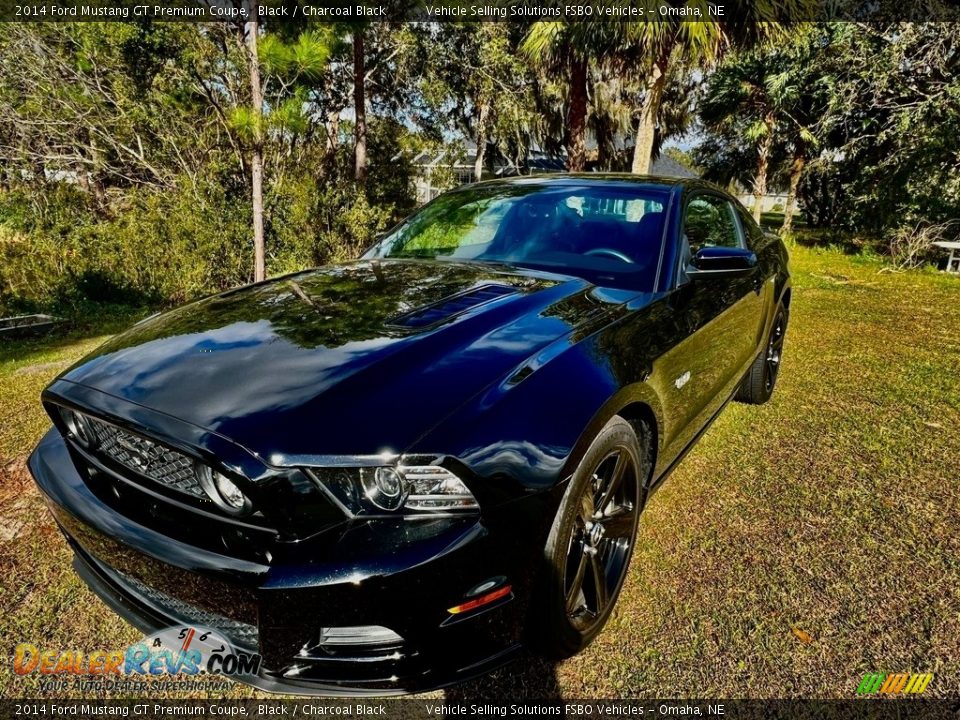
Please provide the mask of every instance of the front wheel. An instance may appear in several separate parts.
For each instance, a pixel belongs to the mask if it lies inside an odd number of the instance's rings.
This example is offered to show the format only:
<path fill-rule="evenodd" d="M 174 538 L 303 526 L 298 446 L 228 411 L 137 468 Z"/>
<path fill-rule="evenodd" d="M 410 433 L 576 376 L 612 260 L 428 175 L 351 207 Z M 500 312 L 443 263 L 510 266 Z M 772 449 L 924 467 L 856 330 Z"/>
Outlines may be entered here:
<path fill-rule="evenodd" d="M 546 570 L 541 582 L 541 600 L 545 607 L 536 607 L 536 644 L 545 655 L 556 658 L 570 657 L 587 646 L 607 622 L 623 584 L 632 553 L 650 465 L 650 434 L 645 425 L 639 423 L 637 432 L 625 419 L 614 417 L 603 429 L 591 445 L 571 479 L 550 533 L 545 550 Z"/>
<path fill-rule="evenodd" d="M 776 314 L 768 338 L 768 342 L 764 352 L 757 357 L 739 388 L 735 400 L 749 404 L 762 404 L 768 401 L 773 394 L 782 361 L 788 314 L 784 306 L 778 306 Z"/>

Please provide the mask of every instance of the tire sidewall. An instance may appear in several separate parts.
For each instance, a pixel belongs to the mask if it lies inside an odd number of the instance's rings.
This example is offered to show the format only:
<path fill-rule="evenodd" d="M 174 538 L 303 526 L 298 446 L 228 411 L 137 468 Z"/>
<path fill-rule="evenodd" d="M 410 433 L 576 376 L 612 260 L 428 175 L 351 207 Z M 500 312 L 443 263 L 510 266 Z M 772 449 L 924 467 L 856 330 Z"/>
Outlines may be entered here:
<path fill-rule="evenodd" d="M 770 330 L 768 334 L 767 341 L 762 358 L 763 364 L 762 390 L 764 397 L 764 401 L 769 400 L 775 391 L 783 361 L 783 348 L 781 348 L 780 368 L 767 389 L 767 381 L 769 377 L 769 371 L 766 360 L 778 321 L 781 317 L 783 326 L 782 333 L 785 339 L 789 318 L 788 312 L 782 304 L 778 304 Z"/>
<path fill-rule="evenodd" d="M 541 629 L 539 646 L 549 655 L 556 657 L 568 657 L 585 648 L 602 629 L 612 612 L 626 576 L 625 572 L 612 592 L 608 606 L 588 630 L 582 631 L 571 623 L 565 610 L 564 575 L 571 538 L 582 494 L 591 483 L 593 471 L 608 454 L 618 447 L 622 447 L 631 454 L 637 474 L 637 506 L 629 551 L 632 557 L 639 517 L 643 506 L 648 470 L 645 451 L 641 447 L 635 431 L 627 421 L 617 416 L 607 423 L 587 450 L 568 484 L 547 540 L 544 556 Z M 641 442 L 648 442 L 645 436 Z"/>

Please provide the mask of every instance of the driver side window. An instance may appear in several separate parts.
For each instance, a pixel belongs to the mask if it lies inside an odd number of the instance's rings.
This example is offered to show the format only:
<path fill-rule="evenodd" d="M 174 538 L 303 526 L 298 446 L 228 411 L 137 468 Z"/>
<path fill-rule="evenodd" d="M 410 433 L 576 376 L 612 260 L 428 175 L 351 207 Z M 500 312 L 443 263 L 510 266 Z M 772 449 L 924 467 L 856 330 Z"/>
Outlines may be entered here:
<path fill-rule="evenodd" d="M 684 232 L 693 254 L 702 247 L 720 246 L 725 247 L 742 247 L 739 229 L 737 225 L 733 208 L 729 202 L 718 197 L 703 194 L 691 200 L 686 209 L 684 220 Z"/>
<path fill-rule="evenodd" d="M 686 269 L 696 252 L 704 247 L 743 247 L 740 229 L 735 216 L 735 210 L 730 202 L 718 196 L 708 195 L 697 195 L 688 202 L 684 212 L 683 230 L 681 240 L 679 278 L 681 284 L 687 280 Z"/>

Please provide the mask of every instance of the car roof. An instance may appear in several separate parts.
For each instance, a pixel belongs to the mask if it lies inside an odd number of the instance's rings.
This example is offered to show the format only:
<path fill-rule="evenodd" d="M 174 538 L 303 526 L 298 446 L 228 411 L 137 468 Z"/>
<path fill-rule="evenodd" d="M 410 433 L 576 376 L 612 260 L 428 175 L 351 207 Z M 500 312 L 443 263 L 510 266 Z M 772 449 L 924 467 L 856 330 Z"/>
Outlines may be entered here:
<path fill-rule="evenodd" d="M 564 186 L 604 185 L 643 186 L 652 189 L 669 192 L 679 189 L 696 187 L 726 193 L 722 188 L 697 178 L 683 178 L 649 175 L 637 175 L 629 173 L 553 173 L 517 176 L 485 181 L 471 184 L 467 187 L 482 187 L 515 185 Z"/>

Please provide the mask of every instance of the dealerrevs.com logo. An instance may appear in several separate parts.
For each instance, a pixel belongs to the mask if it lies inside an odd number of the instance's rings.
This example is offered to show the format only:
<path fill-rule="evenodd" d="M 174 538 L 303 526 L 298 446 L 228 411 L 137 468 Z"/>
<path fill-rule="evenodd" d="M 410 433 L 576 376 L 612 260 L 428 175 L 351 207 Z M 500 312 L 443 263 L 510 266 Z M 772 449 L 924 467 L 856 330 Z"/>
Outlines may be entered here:
<path fill-rule="evenodd" d="M 880 694 L 886 695 L 911 694 L 917 695 L 924 692 L 933 678 L 933 673 L 867 673 L 856 690 L 857 695 Z"/>
<path fill-rule="evenodd" d="M 42 649 L 31 643 L 22 643 L 16 646 L 14 656 L 14 672 L 18 675 L 38 674 L 45 676 L 86 676 L 140 678 L 168 675 L 250 676 L 259 673 L 261 656 L 238 649 L 220 633 L 211 629 L 192 626 L 173 626 L 150 635 L 124 649 L 91 651 Z"/>

